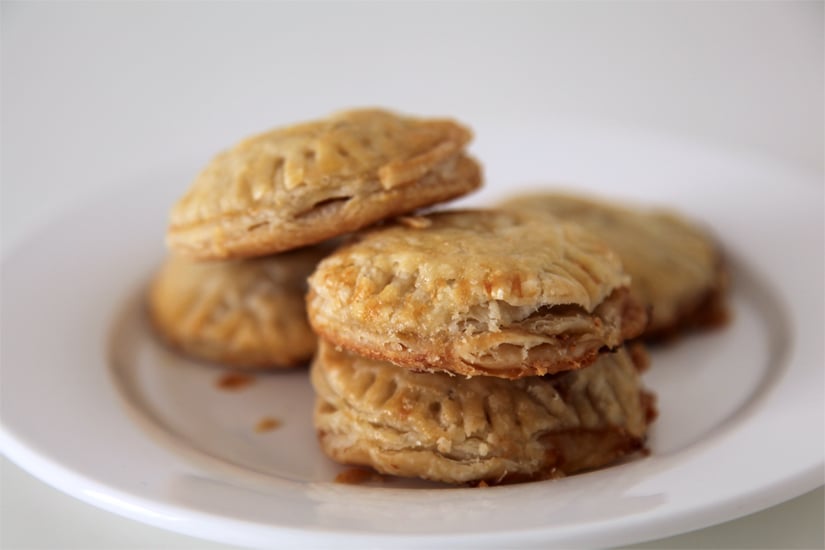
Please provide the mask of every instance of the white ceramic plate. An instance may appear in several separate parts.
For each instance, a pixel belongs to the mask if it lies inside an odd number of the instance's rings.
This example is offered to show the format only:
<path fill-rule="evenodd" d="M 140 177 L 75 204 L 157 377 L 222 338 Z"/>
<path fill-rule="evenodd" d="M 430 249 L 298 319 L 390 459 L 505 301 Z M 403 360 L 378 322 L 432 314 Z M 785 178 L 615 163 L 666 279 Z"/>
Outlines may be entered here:
<path fill-rule="evenodd" d="M 718 235 L 732 262 L 734 323 L 722 331 L 693 336 L 655 353 L 646 381 L 659 395 L 660 416 L 651 433 L 651 456 L 608 469 L 555 481 L 479 489 L 434 487 L 399 481 L 358 487 L 333 483 L 338 468 L 319 453 L 310 421 L 312 394 L 304 371 L 261 376 L 244 389 L 229 393 L 215 386 L 223 370 L 182 359 L 157 344 L 145 320 L 141 293 L 163 254 L 162 235 L 169 206 L 185 184 L 170 171 L 164 179 L 143 182 L 64 217 L 20 245 L 3 260 L 2 449 L 13 460 L 47 482 L 83 500 L 125 516 L 179 532 L 238 545 L 435 545 L 476 547 L 563 544 L 610 546 L 670 535 L 738 517 L 791 498 L 822 484 L 823 466 L 823 240 L 821 184 L 782 165 L 625 131 L 567 128 L 538 138 L 486 140 L 475 152 L 487 163 L 488 188 L 468 202 L 487 205 L 506 194 L 550 181 L 619 198 L 672 206 L 711 227 Z M 281 429 L 256 434 L 256 422 L 269 415 L 283 422 Z"/>

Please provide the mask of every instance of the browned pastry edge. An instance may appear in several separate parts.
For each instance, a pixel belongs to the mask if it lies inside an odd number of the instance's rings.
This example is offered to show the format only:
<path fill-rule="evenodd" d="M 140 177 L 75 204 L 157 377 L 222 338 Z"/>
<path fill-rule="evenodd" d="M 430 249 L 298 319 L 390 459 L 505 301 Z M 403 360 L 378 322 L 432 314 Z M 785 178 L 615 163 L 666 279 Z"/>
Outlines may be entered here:
<path fill-rule="evenodd" d="M 171 351 L 180 355 L 186 359 L 201 361 L 217 367 L 229 367 L 242 370 L 260 370 L 291 369 L 308 365 L 313 353 L 298 353 L 284 354 L 276 360 L 272 358 L 271 354 L 259 353 L 233 353 L 217 345 L 208 352 L 204 351 L 205 345 L 193 345 L 180 338 L 176 338 L 164 331 L 158 326 L 157 321 L 150 316 L 150 321 L 153 330 L 161 342 Z"/>
<path fill-rule="evenodd" d="M 505 368 L 499 367 L 492 368 L 467 362 L 458 354 L 451 340 L 426 342 L 420 350 L 407 348 L 399 349 L 362 344 L 314 322 L 311 314 L 309 320 L 317 334 L 334 345 L 367 358 L 390 362 L 417 372 L 442 372 L 466 376 L 480 375 L 511 379 L 552 374 L 585 367 L 593 363 L 601 352 L 617 349 L 622 343 L 640 335 L 644 330 L 648 321 L 648 317 L 644 307 L 632 297 L 628 289 L 623 287 L 615 290 L 605 301 L 621 300 L 621 323 L 620 334 L 614 346 L 604 342 L 596 343 L 584 352 L 577 350 L 578 355 L 572 357 L 569 349 L 584 346 L 581 342 L 564 342 L 570 337 L 564 334 L 548 339 L 563 350 L 560 359 L 550 360 L 541 357 L 523 362 L 515 366 Z M 307 301 L 312 303 L 313 293 L 311 289 Z"/>
<path fill-rule="evenodd" d="M 442 482 L 490 485 L 552 479 L 603 467 L 630 457 L 637 452 L 649 453 L 645 447 L 647 429 L 657 416 L 655 395 L 639 386 L 634 393 L 637 404 L 634 408 L 642 425 L 609 423 L 602 426 L 570 426 L 537 433 L 535 439 L 545 451 L 540 461 L 521 469 L 494 463 L 508 458 L 507 438 L 492 444 L 492 450 L 477 457 L 477 462 L 455 447 L 439 448 L 432 448 L 437 434 L 427 433 L 426 422 L 406 420 L 406 414 L 414 414 L 414 408 L 405 409 L 402 400 L 398 418 L 385 426 L 380 419 L 382 413 L 337 390 L 331 390 L 327 376 L 334 378 L 335 367 L 328 371 L 323 362 L 346 356 L 322 342 L 320 351 L 311 370 L 311 378 L 317 394 L 315 409 L 316 433 L 322 448 L 329 457 L 342 464 L 369 467 L 382 474 L 420 477 Z M 561 403 L 576 403 L 584 394 L 593 400 L 592 387 L 581 388 L 576 378 L 580 373 L 562 373 L 518 381 L 498 381 L 499 388 L 512 383 L 514 391 L 532 403 L 531 391 L 525 392 L 524 384 L 541 386 L 551 383 Z M 412 431 L 410 437 L 421 437 L 420 448 L 394 450 L 378 442 L 382 437 L 379 432 L 361 432 L 377 421 L 384 429 L 397 430 L 406 422 Z M 422 381 L 431 376 L 444 380 L 444 374 L 409 374 L 388 386 L 401 397 L 410 389 L 404 383 L 416 375 Z M 464 391 L 460 386 L 466 383 L 463 379 L 455 379 L 456 394 L 444 391 L 444 401 L 451 401 Z M 340 414 L 353 415 L 351 429 L 328 419 Z M 377 391 L 369 387 L 358 390 L 367 395 L 384 396 L 384 389 Z M 628 354 L 631 364 L 637 359 Z M 422 397 L 425 406 L 430 397 Z M 424 430 L 420 436 L 416 435 L 418 429 Z M 591 367 L 602 370 L 605 365 Z M 513 410 L 521 407 L 514 402 Z M 509 455 L 509 460 L 516 460 L 514 455 Z M 389 406 L 394 409 L 398 403 Z"/>
<path fill-rule="evenodd" d="M 672 323 L 652 330 L 648 329 L 641 337 L 650 344 L 667 344 L 677 340 L 688 332 L 696 330 L 714 330 L 727 325 L 730 321 L 732 316 L 728 302 L 729 273 L 724 260 L 720 257 L 717 269 L 716 284 L 695 300 L 682 306 Z"/>
<path fill-rule="evenodd" d="M 563 478 L 570 475 L 603 468 L 644 449 L 646 438 L 634 436 L 623 430 L 609 429 L 600 430 L 572 429 L 547 434 L 541 438 L 548 445 L 548 464 L 541 470 L 532 475 L 523 473 L 513 472 L 494 478 L 486 478 L 467 483 L 472 486 L 477 486 L 481 482 L 487 485 L 501 485 Z M 354 453 L 352 448 L 345 453 L 339 453 L 334 445 L 325 444 L 330 434 L 320 429 L 316 433 L 320 445 L 331 459 L 343 465 L 366 467 L 386 475 L 396 475 L 400 467 L 395 465 L 395 474 L 391 462 L 388 468 L 375 468 L 369 453 Z M 648 425 L 656 416 L 647 417 Z M 587 454 L 579 450 L 583 448 L 588 449 Z M 652 396 L 647 392 L 643 392 L 647 396 Z"/>
<path fill-rule="evenodd" d="M 167 235 L 167 244 L 182 256 L 198 260 L 220 260 L 249 258 L 281 252 L 313 244 L 366 227 L 382 220 L 409 213 L 421 208 L 460 197 L 480 187 L 482 180 L 481 168 L 474 160 L 462 154 L 457 160 L 455 173 L 447 177 L 435 170 L 418 181 L 383 190 L 378 180 L 346 197 L 328 200 L 318 204 L 311 210 L 290 219 L 281 219 L 268 210 L 225 216 L 217 220 L 186 226 L 171 226 Z"/>

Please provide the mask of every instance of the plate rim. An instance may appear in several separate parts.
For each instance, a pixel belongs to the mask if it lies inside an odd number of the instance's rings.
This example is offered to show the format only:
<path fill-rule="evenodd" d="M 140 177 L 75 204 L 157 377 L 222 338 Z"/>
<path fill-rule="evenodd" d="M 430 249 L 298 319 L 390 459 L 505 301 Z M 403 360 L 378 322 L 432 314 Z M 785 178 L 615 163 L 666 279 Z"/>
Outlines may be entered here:
<path fill-rule="evenodd" d="M 249 526 L 249 523 L 122 492 L 61 464 L 52 457 L 38 452 L 36 444 L 28 443 L 24 434 L 17 434 L 3 418 L 0 422 L 0 449 L 14 462 L 30 473 L 52 486 L 85 502 L 128 518 L 187 535 L 238 545 L 239 540 L 204 535 L 194 530 L 193 522 L 214 521 Z M 740 517 L 793 498 L 822 485 L 825 471 L 825 461 L 820 454 L 807 470 L 793 472 L 784 478 L 759 487 L 750 493 L 737 495 L 711 505 L 697 506 L 665 515 L 667 522 L 663 518 L 646 525 L 651 519 L 647 513 L 601 522 L 600 537 L 610 536 L 613 544 L 623 544 L 667 536 L 690 530 Z M 538 528 L 475 534 L 403 535 L 416 543 L 451 544 L 461 543 L 475 545 L 506 537 L 498 542 L 537 542 L 571 540 L 579 542 L 596 539 L 563 533 L 577 530 L 573 527 L 566 530 Z M 88 209 L 91 205 L 105 202 L 108 197 L 83 203 L 63 212 L 36 230 L 28 233 L 3 255 L 2 268 L 4 274 L 27 242 L 35 241 Z M 296 540 L 317 540 L 318 536 L 334 538 L 368 539 L 373 542 L 390 541 L 397 543 L 396 534 L 318 530 L 311 531 L 282 525 L 265 527 L 267 532 L 276 532 Z M 798 337 L 800 328 L 794 309 L 787 301 L 784 293 L 778 292 L 793 325 L 794 335 Z M 186 521 L 164 521 L 163 513 L 150 511 L 149 506 L 182 516 L 192 516 Z M 78 491 L 77 486 L 91 487 L 92 491 Z M 799 351 L 796 337 L 792 345 L 793 351 Z M 768 274 L 760 272 L 761 276 L 771 279 Z M 135 188 L 129 187 L 127 194 Z M 797 362 L 805 359 L 796 357 Z"/>

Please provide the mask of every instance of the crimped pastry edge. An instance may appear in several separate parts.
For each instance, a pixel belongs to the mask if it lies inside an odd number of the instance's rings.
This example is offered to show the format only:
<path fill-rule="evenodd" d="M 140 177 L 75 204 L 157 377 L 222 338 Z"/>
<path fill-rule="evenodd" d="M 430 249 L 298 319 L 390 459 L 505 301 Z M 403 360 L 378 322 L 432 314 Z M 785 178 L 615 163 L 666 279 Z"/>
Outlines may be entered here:
<path fill-rule="evenodd" d="M 365 364 L 368 371 L 373 361 L 335 350 L 331 344 L 322 341 L 310 372 L 311 379 L 318 395 L 315 407 L 315 423 L 321 447 L 330 458 L 344 464 L 371 467 L 384 474 L 414 477 L 449 483 L 471 483 L 484 481 L 490 484 L 519 482 L 555 478 L 608 465 L 643 448 L 648 425 L 655 419 L 655 397 L 641 386 L 636 366 L 628 363 L 635 359 L 622 350 L 618 352 L 622 358 L 624 372 L 623 376 L 631 376 L 635 381 L 638 399 L 636 408 L 630 414 L 636 418 L 627 426 L 604 424 L 604 418 L 589 428 L 580 429 L 570 426 L 540 434 L 537 444 L 546 446 L 546 456 L 528 460 L 515 458 L 521 447 L 505 447 L 474 458 L 457 459 L 432 448 L 442 444 L 430 440 L 438 435 L 407 434 L 412 441 L 422 437 L 421 448 L 383 449 L 379 440 L 373 441 L 357 427 L 363 421 L 365 427 L 379 420 L 369 420 L 374 415 L 391 414 L 369 409 L 370 405 L 364 403 L 356 404 L 332 389 L 328 377 L 335 376 L 335 362 L 354 361 L 353 370 Z M 516 395 L 535 384 L 550 386 L 548 381 L 581 376 L 582 371 L 548 377 L 538 377 L 515 382 L 489 378 L 500 388 L 512 384 L 522 388 Z M 458 378 L 449 378 L 442 374 L 418 374 L 398 371 L 403 392 L 410 377 L 415 377 L 411 384 L 433 377 L 457 384 L 468 383 Z M 403 420 L 403 416 L 393 424 L 419 425 L 416 420 Z M 396 369 L 385 363 L 379 369 Z M 587 368 L 594 369 L 604 368 L 603 364 Z M 370 428 L 366 432 L 382 437 Z M 593 376 L 596 371 L 591 370 L 587 375 Z M 515 455 L 505 456 L 515 450 Z"/>
<path fill-rule="evenodd" d="M 300 216 L 296 219 L 290 213 L 267 209 L 239 214 L 186 226 L 170 225 L 166 237 L 167 246 L 182 256 L 201 261 L 251 258 L 282 252 L 316 243 L 361 229 L 380 221 L 463 196 L 479 188 L 483 179 L 481 166 L 469 156 L 461 154 L 428 173 L 420 180 L 384 190 L 379 181 L 358 182 L 346 189 L 336 190 L 322 200 L 317 214 Z M 343 196 L 349 197 L 345 203 L 337 202 Z"/>

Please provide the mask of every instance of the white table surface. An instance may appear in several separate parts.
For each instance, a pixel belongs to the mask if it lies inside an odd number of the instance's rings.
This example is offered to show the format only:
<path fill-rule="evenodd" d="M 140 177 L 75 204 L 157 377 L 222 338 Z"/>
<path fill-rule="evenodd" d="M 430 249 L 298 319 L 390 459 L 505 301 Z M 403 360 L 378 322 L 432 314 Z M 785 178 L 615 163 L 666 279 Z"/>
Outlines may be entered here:
<path fill-rule="evenodd" d="M 351 105 L 383 105 L 414 113 L 452 114 L 478 128 L 518 129 L 520 123 L 578 121 L 677 134 L 712 146 L 754 152 L 791 164 L 823 180 L 823 70 L 823 2 L 618 3 L 440 4 L 136 3 L 2 2 L 2 250 L 4 255 L 60 212 L 159 167 L 201 162 L 236 138 L 282 122 L 314 117 Z M 2 459 L 1 548 L 216 548 L 220 545 L 162 531 L 103 512 L 51 488 Z M 821 488 L 783 504 L 721 525 L 636 546 L 647 548 L 823 548 L 823 492 Z"/>

